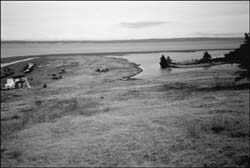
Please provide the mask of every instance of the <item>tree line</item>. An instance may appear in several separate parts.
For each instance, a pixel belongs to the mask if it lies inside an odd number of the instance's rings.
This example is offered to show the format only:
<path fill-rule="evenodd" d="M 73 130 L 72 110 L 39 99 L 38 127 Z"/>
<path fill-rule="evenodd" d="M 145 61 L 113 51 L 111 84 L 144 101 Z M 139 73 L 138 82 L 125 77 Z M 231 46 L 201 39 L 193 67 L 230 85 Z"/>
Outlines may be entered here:
<path fill-rule="evenodd" d="M 243 79 L 247 79 L 250 80 L 250 64 L 249 59 L 250 39 L 250 33 L 245 33 L 245 38 L 244 43 L 240 45 L 240 47 L 224 55 L 224 57 L 218 58 L 212 58 L 212 56 L 206 51 L 204 52 L 203 57 L 199 60 L 195 60 L 195 63 L 210 63 L 221 62 L 233 64 L 233 63 L 237 63 L 242 70 L 236 73 L 240 74 L 237 76 L 236 81 Z M 160 61 L 161 68 L 175 67 L 172 65 L 175 64 L 177 63 L 173 63 L 171 58 L 168 56 L 166 59 L 164 55 L 161 56 Z"/>

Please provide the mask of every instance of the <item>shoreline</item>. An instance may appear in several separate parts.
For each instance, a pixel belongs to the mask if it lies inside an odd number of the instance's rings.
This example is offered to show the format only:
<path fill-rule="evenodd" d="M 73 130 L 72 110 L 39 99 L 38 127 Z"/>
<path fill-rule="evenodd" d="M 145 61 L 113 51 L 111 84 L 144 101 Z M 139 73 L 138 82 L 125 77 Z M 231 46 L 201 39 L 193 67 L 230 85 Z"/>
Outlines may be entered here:
<path fill-rule="evenodd" d="M 192 68 L 207 67 L 217 66 L 220 65 L 228 64 L 230 63 L 223 62 L 220 62 L 216 63 L 203 63 L 189 64 L 182 64 L 178 63 L 173 65 L 176 66 L 171 68 L 185 68 L 183 69 Z"/>
<path fill-rule="evenodd" d="M 23 65 L 27 63 L 27 61 L 34 60 L 35 64 L 39 65 L 42 62 L 46 61 L 46 60 L 51 58 L 55 60 L 60 60 L 66 57 L 61 56 L 56 57 L 52 56 L 48 56 L 46 57 L 33 57 L 20 60 L 15 61 L 8 63 L 3 63 L 7 65 L 3 66 L 1 64 L 1 71 L 5 68 L 7 67 L 13 70 L 15 74 L 16 73 L 19 73 L 20 69 Z M 95 56 L 95 57 L 91 57 L 88 58 L 92 59 L 91 58 L 97 59 L 95 58 L 96 57 L 98 58 L 104 60 L 104 59 L 107 60 L 111 59 L 110 62 L 125 62 L 132 68 L 127 71 L 128 74 L 124 76 L 121 77 L 120 80 L 128 80 L 134 76 L 135 76 L 143 71 L 143 69 L 139 67 L 139 65 L 135 63 L 123 58 L 119 58 L 113 57 L 112 56 L 108 57 Z M 88 56 L 79 56 L 77 57 L 85 59 L 84 57 L 89 57 Z M 67 58 L 72 58 L 72 56 L 68 54 Z M 4 76 L 1 80 L 1 82 L 5 80 L 5 78 Z M 76 58 L 75 56 L 73 59 Z M 44 64 L 43 62 L 42 64 Z"/>
<path fill-rule="evenodd" d="M 140 65 L 134 62 L 132 62 L 125 58 L 119 58 L 110 56 L 109 58 L 115 59 L 124 60 L 135 67 L 135 68 L 139 71 L 133 74 L 122 78 L 122 79 L 127 80 L 128 80 L 133 77 L 143 72 L 143 70 L 140 66 Z"/>
<path fill-rule="evenodd" d="M 3 68 L 10 65 L 22 62 L 32 60 L 37 58 L 27 58 L 25 59 L 19 60 L 7 63 L 1 63 L 1 68 Z M 38 58 L 39 58 L 39 57 L 38 56 Z"/>
<path fill-rule="evenodd" d="M 136 67 L 139 71 L 136 73 L 122 78 L 125 80 L 129 80 L 139 74 L 143 72 L 143 69 L 141 68 L 137 65 L 136 66 L 138 67 Z M 128 63 L 132 63 L 134 62 L 130 62 Z"/>
<path fill-rule="evenodd" d="M 7 63 L 9 62 L 18 60 L 19 58 L 22 59 L 30 57 L 40 57 L 57 56 L 100 56 L 117 55 L 121 56 L 131 54 L 139 54 L 154 53 L 171 52 L 192 52 L 203 51 L 220 50 L 233 50 L 236 48 L 229 48 L 213 49 L 209 48 L 211 49 L 199 49 L 193 50 L 195 49 L 185 50 L 167 50 L 149 51 L 143 51 L 119 52 L 109 52 L 91 53 L 70 53 L 52 54 L 45 54 L 33 55 L 13 56 L 5 57 L 1 57 L 1 63 Z"/>

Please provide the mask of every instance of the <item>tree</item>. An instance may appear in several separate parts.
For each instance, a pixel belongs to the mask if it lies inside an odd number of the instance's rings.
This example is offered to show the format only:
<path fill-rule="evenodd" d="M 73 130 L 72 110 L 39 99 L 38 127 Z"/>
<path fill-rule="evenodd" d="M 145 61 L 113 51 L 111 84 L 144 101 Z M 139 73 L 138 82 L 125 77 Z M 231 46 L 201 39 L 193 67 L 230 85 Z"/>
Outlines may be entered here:
<path fill-rule="evenodd" d="M 235 62 L 239 63 L 239 67 L 245 70 L 242 71 L 240 71 L 238 72 L 239 76 L 236 79 L 236 81 L 246 78 L 246 79 L 250 80 L 250 68 L 249 57 L 250 41 L 250 33 L 245 33 L 245 39 L 244 44 L 241 45 L 238 51 L 235 55 L 239 59 Z"/>
<path fill-rule="evenodd" d="M 161 61 L 160 62 L 161 68 L 166 68 L 170 66 L 170 63 L 172 63 L 172 60 L 168 55 L 167 60 L 163 54 L 162 57 L 160 59 Z"/>
<path fill-rule="evenodd" d="M 210 62 L 212 58 L 210 54 L 206 51 L 205 53 L 204 51 L 203 58 L 202 57 L 201 62 L 205 63 Z"/>
<path fill-rule="evenodd" d="M 164 55 L 161 56 L 161 61 L 162 63 L 167 61 L 166 60 L 166 59 Z"/>
<path fill-rule="evenodd" d="M 167 57 L 167 61 L 166 59 L 167 63 L 171 64 L 169 63 L 172 63 L 172 59 L 168 56 Z"/>
<path fill-rule="evenodd" d="M 229 63 L 238 63 L 240 68 L 241 68 L 244 70 L 237 72 L 239 75 L 235 80 L 237 81 L 245 78 L 249 80 L 250 80 L 250 75 L 249 77 L 250 71 L 249 58 L 250 40 L 250 33 L 245 33 L 245 39 L 243 44 L 238 48 L 231 52 L 227 54 L 225 54 L 225 60 Z"/>

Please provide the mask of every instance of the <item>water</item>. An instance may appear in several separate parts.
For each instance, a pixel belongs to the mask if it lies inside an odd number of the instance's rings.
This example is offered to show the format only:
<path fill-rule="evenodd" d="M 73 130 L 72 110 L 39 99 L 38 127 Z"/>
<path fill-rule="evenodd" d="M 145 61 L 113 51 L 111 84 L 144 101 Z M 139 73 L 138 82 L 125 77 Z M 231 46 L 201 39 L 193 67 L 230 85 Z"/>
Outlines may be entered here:
<path fill-rule="evenodd" d="M 217 57 L 221 57 L 233 49 L 238 48 L 243 42 L 243 38 L 233 38 L 229 39 L 187 39 L 152 41 L 137 41 L 115 42 L 41 42 L 7 42 L 9 43 L 3 42 L 1 44 L 1 58 L 17 56 L 41 55 L 58 54 L 68 54 L 91 53 L 134 52 L 144 52 L 151 51 L 155 53 L 128 54 L 123 56 L 118 56 L 118 54 L 112 54 L 116 57 L 128 59 L 130 61 L 139 64 L 143 71 L 143 72 L 135 76 L 138 78 L 143 78 L 145 79 L 152 78 L 170 73 L 175 73 L 205 69 L 203 68 L 175 68 L 164 70 L 160 69 L 159 61 L 162 54 L 166 56 L 170 56 L 173 61 L 178 62 L 186 61 L 194 59 L 198 59 L 202 58 L 204 50 L 208 49 L 213 58 Z M 174 51 L 176 52 L 158 52 L 161 51 Z M 191 51 L 193 52 L 186 52 Z"/>
<path fill-rule="evenodd" d="M 152 79 L 152 78 L 161 76 L 166 75 L 170 73 L 177 73 L 190 71 L 194 71 L 208 69 L 208 68 L 212 69 L 216 68 L 221 67 L 221 65 L 210 67 L 205 67 L 185 68 L 173 68 L 161 69 L 159 64 L 161 55 L 170 56 L 171 59 L 175 62 L 179 62 L 190 61 L 193 59 L 201 59 L 205 50 L 204 51 L 188 52 L 168 52 L 156 53 L 136 54 L 130 54 L 122 56 L 113 56 L 113 57 L 126 59 L 131 62 L 133 62 L 140 65 L 140 66 L 143 70 L 144 71 L 135 76 L 136 78 L 147 79 Z M 208 52 L 211 54 L 212 58 L 223 57 L 225 53 L 232 51 L 233 50 L 212 50 Z"/>
<path fill-rule="evenodd" d="M 186 39 L 153 41 L 142 41 L 112 42 L 41 42 L 1 42 L 1 58 L 17 56 L 43 55 L 54 54 L 66 54 L 89 53 L 98 53 L 121 52 L 132 52 L 155 51 L 163 51 L 176 50 L 180 51 L 189 50 L 214 49 L 230 49 L 239 47 L 244 40 L 240 38 L 233 38 L 231 39 L 215 39 L 217 40 L 209 39 Z"/>

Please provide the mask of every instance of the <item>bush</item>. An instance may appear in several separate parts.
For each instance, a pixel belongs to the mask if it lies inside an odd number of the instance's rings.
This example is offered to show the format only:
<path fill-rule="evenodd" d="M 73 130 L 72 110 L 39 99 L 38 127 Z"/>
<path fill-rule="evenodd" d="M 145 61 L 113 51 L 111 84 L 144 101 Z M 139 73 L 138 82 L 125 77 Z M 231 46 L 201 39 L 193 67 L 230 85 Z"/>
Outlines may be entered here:
<path fill-rule="evenodd" d="M 245 33 L 245 39 L 244 44 L 241 45 L 240 48 L 234 50 L 227 54 L 225 54 L 225 58 L 226 62 L 231 63 L 238 63 L 241 69 L 242 67 L 243 71 L 241 71 L 237 72 L 238 76 L 235 80 L 238 81 L 245 78 L 249 80 L 250 80 L 250 71 L 249 58 L 250 40 L 250 33 Z"/>
<path fill-rule="evenodd" d="M 161 68 L 165 68 L 169 67 L 172 62 L 172 60 L 168 55 L 167 60 L 163 54 L 161 58 L 160 57 L 160 62 Z"/>
<path fill-rule="evenodd" d="M 203 59 L 202 57 L 201 62 L 206 63 L 210 62 L 212 58 L 212 56 L 206 51 L 205 53 L 204 51 Z"/>

